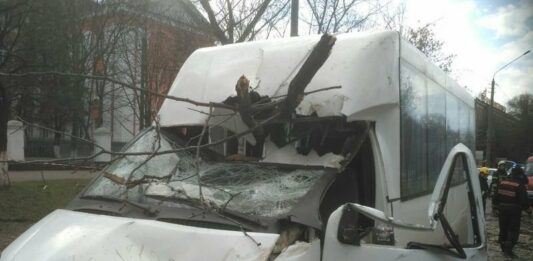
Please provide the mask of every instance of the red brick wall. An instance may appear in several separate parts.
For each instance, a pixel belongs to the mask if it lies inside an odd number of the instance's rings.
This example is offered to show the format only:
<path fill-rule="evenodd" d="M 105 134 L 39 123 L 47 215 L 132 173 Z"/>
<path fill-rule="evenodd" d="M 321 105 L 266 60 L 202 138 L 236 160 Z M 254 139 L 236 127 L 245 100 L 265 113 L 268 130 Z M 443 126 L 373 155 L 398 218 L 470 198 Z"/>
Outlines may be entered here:
<path fill-rule="evenodd" d="M 132 17 L 122 13 L 111 16 L 96 16 L 87 20 L 82 30 L 87 31 L 92 31 L 96 33 L 103 28 L 118 23 L 145 29 L 147 36 L 147 82 L 150 90 L 160 93 L 167 94 L 179 70 L 189 55 L 195 50 L 199 48 L 213 45 L 214 40 L 205 34 L 200 32 L 191 32 L 190 30 L 170 25 L 166 22 L 158 21 L 150 18 L 136 17 Z M 151 95 L 150 100 L 152 115 L 156 114 L 162 105 L 164 98 Z M 105 68 L 105 64 L 98 64 L 98 68 Z"/>
<path fill-rule="evenodd" d="M 166 94 L 171 86 L 180 68 L 191 53 L 196 49 L 207 46 L 212 45 L 213 41 L 207 37 L 200 34 L 190 32 L 185 30 L 181 30 L 165 25 L 154 23 L 150 23 L 147 30 L 149 36 L 148 41 L 148 85 L 150 89 L 157 92 Z M 153 112 L 158 112 L 165 98 L 152 96 L 151 99 L 151 107 Z"/>

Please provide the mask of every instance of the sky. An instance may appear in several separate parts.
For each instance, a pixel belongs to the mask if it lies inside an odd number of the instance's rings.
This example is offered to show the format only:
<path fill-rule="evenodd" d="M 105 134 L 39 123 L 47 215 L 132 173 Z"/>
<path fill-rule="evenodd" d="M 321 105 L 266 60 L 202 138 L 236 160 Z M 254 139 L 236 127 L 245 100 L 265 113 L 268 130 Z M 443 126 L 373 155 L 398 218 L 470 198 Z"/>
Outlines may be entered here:
<path fill-rule="evenodd" d="M 440 40 L 444 41 L 443 52 L 457 55 L 454 61 L 451 75 L 460 85 L 465 86 L 473 95 L 477 95 L 488 87 L 490 95 L 490 85 L 493 75 L 498 69 L 533 47 L 533 0 L 405 0 L 406 6 L 404 25 L 415 28 L 430 23 L 434 23 L 435 34 Z M 533 53 L 529 53 L 496 74 L 495 101 L 504 105 L 513 97 L 519 94 L 528 93 L 533 94 Z"/>

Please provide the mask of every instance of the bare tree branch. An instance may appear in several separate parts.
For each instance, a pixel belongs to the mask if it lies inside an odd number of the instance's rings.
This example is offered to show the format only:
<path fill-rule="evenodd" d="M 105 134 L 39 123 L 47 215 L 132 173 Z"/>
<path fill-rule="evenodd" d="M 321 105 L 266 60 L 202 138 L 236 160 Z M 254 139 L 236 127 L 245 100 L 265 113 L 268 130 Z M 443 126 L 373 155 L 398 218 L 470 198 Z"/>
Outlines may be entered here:
<path fill-rule="evenodd" d="M 210 21 L 211 28 L 218 39 L 224 44 L 231 42 L 229 40 L 224 33 L 220 28 L 218 25 L 218 21 L 217 21 L 213 10 L 210 5 L 208 0 L 200 0 L 200 2 L 202 6 L 206 12 L 208 16 L 209 21 Z"/>
<path fill-rule="evenodd" d="M 257 12 L 255 16 L 252 20 L 247 26 L 246 28 L 237 41 L 238 42 L 242 42 L 246 40 L 249 36 L 252 31 L 252 30 L 260 19 L 266 10 L 271 0 L 264 0 L 260 8 Z"/>
<path fill-rule="evenodd" d="M 125 83 L 121 81 L 104 76 L 94 75 L 88 75 L 72 73 L 51 71 L 49 72 L 38 72 L 14 73 L 8 73 L 0 72 L 0 77 L 18 77 L 39 76 L 43 76 L 52 75 L 68 77 L 83 78 L 93 79 L 100 80 L 104 80 L 127 87 L 127 88 L 143 92 L 147 92 L 151 95 L 162 97 L 172 100 L 189 103 L 197 106 L 210 107 L 210 106 L 214 107 L 223 108 L 231 110 L 235 110 L 234 107 L 219 103 L 209 103 L 199 102 L 184 98 L 158 93 L 154 91 L 148 90 Z"/>

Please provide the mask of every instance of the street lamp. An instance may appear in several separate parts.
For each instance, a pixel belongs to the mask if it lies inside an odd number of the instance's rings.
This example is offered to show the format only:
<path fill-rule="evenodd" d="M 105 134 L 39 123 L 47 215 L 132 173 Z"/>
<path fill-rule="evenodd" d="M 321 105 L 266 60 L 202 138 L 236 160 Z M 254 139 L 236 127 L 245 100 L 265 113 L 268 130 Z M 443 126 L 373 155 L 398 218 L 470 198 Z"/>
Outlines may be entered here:
<path fill-rule="evenodd" d="M 487 131 L 486 142 L 486 160 L 489 167 L 492 159 L 492 144 L 494 132 L 493 127 L 493 114 L 494 106 L 493 108 L 494 98 L 495 76 L 497 73 L 520 58 L 530 53 L 530 49 L 498 69 L 493 75 L 491 85 L 491 93 L 490 106 L 489 110 Z"/>

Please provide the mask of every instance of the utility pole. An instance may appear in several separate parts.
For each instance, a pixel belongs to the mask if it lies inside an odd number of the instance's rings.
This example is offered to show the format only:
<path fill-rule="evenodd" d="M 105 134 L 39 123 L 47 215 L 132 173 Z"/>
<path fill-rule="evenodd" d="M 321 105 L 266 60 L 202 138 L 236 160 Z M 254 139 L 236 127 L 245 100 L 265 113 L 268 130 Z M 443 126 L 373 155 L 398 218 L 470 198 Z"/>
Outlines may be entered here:
<path fill-rule="evenodd" d="M 298 25 L 299 7 L 299 0 L 292 0 L 291 5 L 291 31 L 290 35 L 293 36 L 298 36 Z"/>
<path fill-rule="evenodd" d="M 491 166 L 493 154 L 492 156 L 492 143 L 494 139 L 493 115 L 494 111 L 494 98 L 495 78 L 496 74 L 500 71 L 520 58 L 528 54 L 530 51 L 530 49 L 519 56 L 503 66 L 496 71 L 493 75 L 491 85 L 491 92 L 490 107 L 488 113 L 487 135 L 486 136 L 486 153 L 485 157 L 488 166 Z"/>

